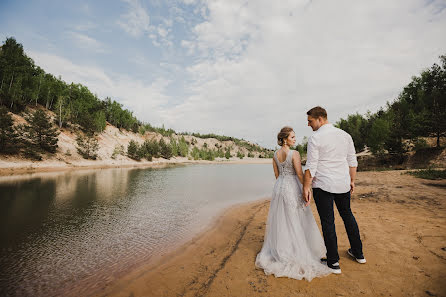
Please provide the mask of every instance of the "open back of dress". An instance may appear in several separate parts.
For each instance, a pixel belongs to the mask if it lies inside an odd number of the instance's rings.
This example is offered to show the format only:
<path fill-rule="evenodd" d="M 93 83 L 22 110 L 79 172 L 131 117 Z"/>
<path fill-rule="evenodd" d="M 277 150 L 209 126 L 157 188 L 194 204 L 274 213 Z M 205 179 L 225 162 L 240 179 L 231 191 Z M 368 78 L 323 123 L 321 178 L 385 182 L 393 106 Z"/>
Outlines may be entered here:
<path fill-rule="evenodd" d="M 331 269 L 320 262 L 320 258 L 325 257 L 326 251 L 322 237 L 316 223 L 310 207 L 306 207 L 302 194 L 302 185 L 298 179 L 293 165 L 292 158 L 294 151 L 290 150 L 285 160 L 281 163 L 277 157 L 277 151 L 274 155 L 274 160 L 279 168 L 279 175 L 274 186 L 266 225 L 266 229 L 263 246 L 256 258 L 255 264 L 258 268 L 262 268 L 266 274 L 273 274 L 277 277 L 288 277 L 300 280 L 304 278 L 310 282 L 314 277 L 319 277 L 327 275 L 331 273 Z"/>

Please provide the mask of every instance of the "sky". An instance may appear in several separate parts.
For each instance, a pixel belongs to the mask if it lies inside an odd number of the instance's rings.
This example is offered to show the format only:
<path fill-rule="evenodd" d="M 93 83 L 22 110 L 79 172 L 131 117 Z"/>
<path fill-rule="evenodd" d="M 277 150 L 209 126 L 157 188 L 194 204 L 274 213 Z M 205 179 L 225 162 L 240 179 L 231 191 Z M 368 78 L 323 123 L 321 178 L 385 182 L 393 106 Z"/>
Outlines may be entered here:
<path fill-rule="evenodd" d="M 245 1 L 229 0 L 102 0 L 91 1 L 0 0 L 0 36 L 3 43 L 7 37 L 15 37 L 36 64 L 67 82 L 82 83 L 101 99 L 109 97 L 121 103 L 139 119 L 155 126 L 164 126 L 180 132 L 214 133 L 242 138 L 269 148 L 277 147 L 276 136 L 281 127 L 288 125 L 294 128 L 298 142 L 312 133 L 306 122 L 306 110 L 318 105 L 327 108 L 329 121 L 333 123 L 353 113 L 373 112 L 396 98 L 412 77 L 439 61 L 438 56 L 446 54 L 446 0 L 379 0 L 375 1 L 285 0 L 276 1 L 266 0 Z"/>

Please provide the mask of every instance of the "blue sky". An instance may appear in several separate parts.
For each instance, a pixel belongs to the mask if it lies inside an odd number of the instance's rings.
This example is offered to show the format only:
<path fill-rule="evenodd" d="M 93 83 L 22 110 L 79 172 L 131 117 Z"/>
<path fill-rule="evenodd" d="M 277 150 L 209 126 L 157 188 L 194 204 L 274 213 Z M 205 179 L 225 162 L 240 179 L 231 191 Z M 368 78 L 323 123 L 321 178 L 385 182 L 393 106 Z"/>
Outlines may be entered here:
<path fill-rule="evenodd" d="M 268 147 L 275 147 L 275 134 L 284 124 L 293 126 L 299 139 L 312 133 L 306 125 L 305 111 L 318 104 L 327 108 L 330 120 L 334 122 L 350 113 L 374 111 L 396 97 L 411 77 L 438 60 L 438 56 L 446 53 L 446 4 L 445 0 L 345 1 L 282 1 L 188 0 L 147 1 L 143 0 L 87 1 L 18 1 L 1 0 L 0 5 L 0 36 L 2 41 L 13 35 L 39 66 L 69 82 L 83 83 L 101 98 L 108 96 L 122 103 L 140 119 L 158 126 L 163 124 L 178 131 L 210 132 L 245 138 Z"/>

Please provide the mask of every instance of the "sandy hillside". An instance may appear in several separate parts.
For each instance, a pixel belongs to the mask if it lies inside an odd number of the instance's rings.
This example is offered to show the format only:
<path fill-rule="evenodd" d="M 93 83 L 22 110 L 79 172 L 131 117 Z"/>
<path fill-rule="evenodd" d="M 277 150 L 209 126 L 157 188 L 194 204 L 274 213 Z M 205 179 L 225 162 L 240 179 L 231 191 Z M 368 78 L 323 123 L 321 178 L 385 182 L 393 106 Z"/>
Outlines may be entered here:
<path fill-rule="evenodd" d="M 43 161 L 34 161 L 26 159 L 19 155 L 0 155 L 0 175 L 39 171 L 56 170 L 78 167 L 95 167 L 100 168 L 122 166 L 150 166 L 162 163 L 183 163 L 192 161 L 185 157 L 178 157 L 168 160 L 161 158 L 154 158 L 152 162 L 144 160 L 138 161 L 133 160 L 126 156 L 127 146 L 132 139 L 141 145 L 146 139 L 159 141 L 162 137 L 169 144 L 170 138 L 154 132 L 147 132 L 143 135 L 122 129 L 121 130 L 107 123 L 105 130 L 97 136 L 99 147 L 97 154 L 97 160 L 89 160 L 83 159 L 77 151 L 76 136 L 77 130 L 62 128 L 58 137 L 58 148 L 56 154 L 42 154 Z M 244 147 L 240 147 L 232 141 L 220 141 L 214 138 L 208 138 L 204 139 L 195 137 L 190 135 L 184 135 L 186 141 L 190 143 L 189 150 L 195 147 L 201 149 L 206 146 L 210 149 L 223 149 L 230 148 L 232 157 L 228 160 L 233 162 L 241 159 L 236 157 L 238 151 L 248 156 L 248 150 Z M 26 124 L 26 120 L 23 116 L 10 113 L 12 116 L 16 125 L 21 124 Z M 248 158 L 256 162 L 262 162 L 259 157 L 259 152 L 252 152 L 255 158 Z M 42 109 L 49 115 L 54 118 L 56 114 L 39 106 L 37 109 Z M 123 151 L 112 158 L 114 150 L 123 147 Z M 31 112 L 37 108 L 27 107 L 26 112 Z M 177 140 L 183 136 L 174 134 L 173 138 Z M 217 158 L 216 161 L 229 161 L 223 158 Z"/>
<path fill-rule="evenodd" d="M 340 216 L 336 216 L 339 249 L 341 258 L 340 262 L 343 273 L 315 279 L 311 282 L 266 276 L 263 271 L 255 268 L 254 263 L 255 258 L 262 246 L 269 201 L 262 201 L 232 208 L 225 213 L 213 227 L 173 253 L 165 256 L 157 265 L 149 263 L 130 273 L 112 286 L 104 288 L 94 296 L 260 296 L 446 296 L 446 182 L 423 180 L 404 174 L 400 171 L 388 171 L 384 172 L 362 172 L 358 174 L 357 189 L 352 202 L 352 207 L 360 227 L 367 264 L 361 265 L 350 259 L 346 253 L 348 241 Z M 313 202 L 311 206 L 318 222 L 320 221 Z"/>

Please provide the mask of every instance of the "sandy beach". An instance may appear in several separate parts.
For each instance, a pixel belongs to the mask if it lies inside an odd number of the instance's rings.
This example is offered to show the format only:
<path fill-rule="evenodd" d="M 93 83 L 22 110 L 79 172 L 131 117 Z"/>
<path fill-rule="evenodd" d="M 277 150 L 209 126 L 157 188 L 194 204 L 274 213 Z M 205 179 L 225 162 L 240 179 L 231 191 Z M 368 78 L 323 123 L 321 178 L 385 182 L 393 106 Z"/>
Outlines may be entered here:
<path fill-rule="evenodd" d="M 352 208 L 360 227 L 367 264 L 361 265 L 350 259 L 346 252 L 349 246 L 342 220 L 336 212 L 336 223 L 342 275 L 331 275 L 308 282 L 265 275 L 263 271 L 255 268 L 254 260 L 262 245 L 269 204 L 268 200 L 235 206 L 228 210 L 207 230 L 173 252 L 164 255 L 157 262 L 144 264 L 129 273 L 111 286 L 103 288 L 93 296 L 290 296 L 446 296 L 446 181 L 432 181 L 415 178 L 400 171 L 358 172 L 357 190 L 352 199 Z M 313 202 L 311 207 L 319 226 L 319 219 Z"/>

